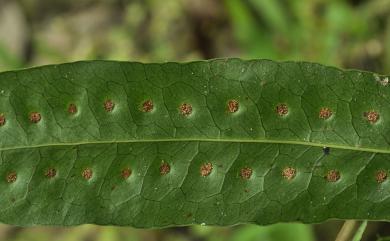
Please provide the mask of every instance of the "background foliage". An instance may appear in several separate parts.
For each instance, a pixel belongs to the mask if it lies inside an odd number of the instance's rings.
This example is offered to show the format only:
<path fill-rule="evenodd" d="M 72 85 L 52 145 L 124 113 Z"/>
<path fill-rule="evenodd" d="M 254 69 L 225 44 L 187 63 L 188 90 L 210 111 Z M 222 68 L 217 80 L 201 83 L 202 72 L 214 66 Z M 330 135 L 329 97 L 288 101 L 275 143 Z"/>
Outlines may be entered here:
<path fill-rule="evenodd" d="M 0 71 L 38 65 L 88 59 L 134 60 L 147 62 L 182 61 L 220 57 L 263 58 L 278 60 L 306 60 L 346 68 L 357 68 L 383 73 L 390 73 L 390 0 L 210 0 L 109 0 L 105 1 L 89 0 L 0 0 Z M 267 227 L 260 227 L 249 225 L 240 225 L 233 228 L 204 227 L 200 226 L 173 228 L 158 230 L 141 230 L 126 228 L 85 225 L 73 228 L 49 228 L 45 227 L 23 228 L 4 225 L 0 225 L 0 240 L 95 240 L 100 241 L 111 240 L 238 240 L 242 241 L 261 240 L 333 240 L 340 226 L 340 222 L 331 221 L 320 225 L 280 224 Z M 389 225 L 385 223 L 370 223 L 364 236 L 364 240 L 376 240 L 377 235 L 386 236 Z"/>

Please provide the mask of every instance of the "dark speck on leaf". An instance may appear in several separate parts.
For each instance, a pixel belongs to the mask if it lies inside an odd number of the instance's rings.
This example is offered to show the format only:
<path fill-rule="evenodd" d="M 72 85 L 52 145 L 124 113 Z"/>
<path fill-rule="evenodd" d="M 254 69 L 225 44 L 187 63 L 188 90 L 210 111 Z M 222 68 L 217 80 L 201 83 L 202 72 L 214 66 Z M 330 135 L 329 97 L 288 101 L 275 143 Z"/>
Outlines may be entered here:
<path fill-rule="evenodd" d="M 330 147 L 323 147 L 323 152 L 325 155 L 329 155 L 330 153 Z"/>

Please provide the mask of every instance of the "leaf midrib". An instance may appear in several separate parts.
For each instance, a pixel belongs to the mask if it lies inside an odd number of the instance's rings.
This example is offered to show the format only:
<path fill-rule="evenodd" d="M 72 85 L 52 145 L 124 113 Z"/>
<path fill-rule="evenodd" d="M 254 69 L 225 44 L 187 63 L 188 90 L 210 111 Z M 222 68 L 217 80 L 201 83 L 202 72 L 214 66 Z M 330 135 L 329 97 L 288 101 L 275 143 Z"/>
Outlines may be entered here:
<path fill-rule="evenodd" d="M 220 142 L 243 143 L 259 143 L 280 144 L 301 145 L 319 147 L 326 147 L 340 149 L 356 151 L 369 152 L 390 154 L 390 150 L 362 147 L 355 147 L 351 146 L 334 144 L 324 143 L 305 142 L 299 141 L 287 141 L 264 139 L 257 140 L 239 139 L 212 139 L 190 138 L 182 138 L 180 139 L 162 139 L 126 140 L 104 141 L 75 142 L 46 144 L 24 146 L 20 146 L 0 148 L 0 151 L 13 150 L 35 148 L 47 147 L 64 146 L 92 145 L 97 144 L 110 144 L 129 143 L 168 142 Z"/>

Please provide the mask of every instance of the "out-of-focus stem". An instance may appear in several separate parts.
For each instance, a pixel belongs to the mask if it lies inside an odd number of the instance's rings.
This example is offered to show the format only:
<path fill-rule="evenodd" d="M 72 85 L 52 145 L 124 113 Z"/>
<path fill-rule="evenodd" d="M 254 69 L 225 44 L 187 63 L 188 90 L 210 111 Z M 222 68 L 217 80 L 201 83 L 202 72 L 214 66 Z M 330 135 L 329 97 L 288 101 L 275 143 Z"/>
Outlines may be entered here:
<path fill-rule="evenodd" d="M 355 220 L 348 220 L 346 221 L 345 221 L 336 238 L 335 241 L 351 241 L 355 230 L 357 225 L 357 221 Z"/>

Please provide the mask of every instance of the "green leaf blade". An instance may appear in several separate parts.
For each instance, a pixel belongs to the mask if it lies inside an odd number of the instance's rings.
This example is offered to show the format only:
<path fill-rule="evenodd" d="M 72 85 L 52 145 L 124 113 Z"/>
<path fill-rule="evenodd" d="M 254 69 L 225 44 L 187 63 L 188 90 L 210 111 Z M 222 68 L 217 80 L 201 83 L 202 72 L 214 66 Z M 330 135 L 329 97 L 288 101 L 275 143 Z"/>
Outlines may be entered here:
<path fill-rule="evenodd" d="M 311 63 L 229 59 L 182 63 L 149 64 L 102 61 L 81 62 L 0 73 L 0 112 L 6 121 L 0 128 L 1 176 L 0 222 L 22 225 L 73 225 L 88 223 L 156 227 L 202 223 L 213 225 L 231 225 L 239 223 L 265 224 L 298 221 L 309 223 L 320 222 L 331 218 L 348 219 L 388 220 L 390 215 L 387 210 L 388 189 L 390 112 L 387 107 L 390 91 L 385 81 L 387 77 L 361 71 L 346 71 Z M 30 113 L 40 113 L 39 121 Z M 324 151 L 323 146 L 330 147 L 330 151 Z"/>

